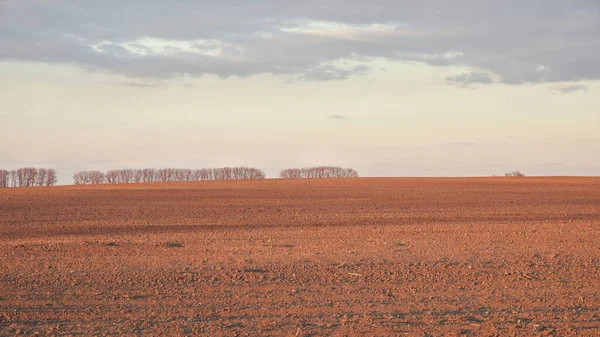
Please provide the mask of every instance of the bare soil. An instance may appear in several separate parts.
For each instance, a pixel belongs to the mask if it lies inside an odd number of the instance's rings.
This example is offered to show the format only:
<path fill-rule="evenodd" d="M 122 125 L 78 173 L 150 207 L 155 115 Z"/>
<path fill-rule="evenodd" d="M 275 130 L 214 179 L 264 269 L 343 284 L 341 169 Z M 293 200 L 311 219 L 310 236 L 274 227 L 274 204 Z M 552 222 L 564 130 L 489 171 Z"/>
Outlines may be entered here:
<path fill-rule="evenodd" d="M 295 336 L 351 335 L 410 336 L 595 336 L 600 335 L 600 178 L 370 178 L 327 180 L 270 180 L 11 189 L 0 189 L 0 335 L 172 335 L 243 336 L 252 335 Z"/>

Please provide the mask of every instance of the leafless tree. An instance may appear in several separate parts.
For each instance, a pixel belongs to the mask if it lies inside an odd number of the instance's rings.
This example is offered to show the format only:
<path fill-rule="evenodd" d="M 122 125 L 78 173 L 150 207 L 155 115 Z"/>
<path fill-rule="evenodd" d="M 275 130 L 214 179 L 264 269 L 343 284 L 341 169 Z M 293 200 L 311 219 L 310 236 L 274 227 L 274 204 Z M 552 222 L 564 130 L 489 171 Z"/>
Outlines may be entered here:
<path fill-rule="evenodd" d="M 76 185 L 80 185 L 89 184 L 89 178 L 86 171 L 81 171 L 79 172 L 78 172 L 73 175 L 74 184 Z"/>
<path fill-rule="evenodd" d="M 38 186 L 45 186 L 45 183 L 47 175 L 47 170 L 44 168 L 39 168 L 37 171 L 37 175 L 35 185 Z"/>
<path fill-rule="evenodd" d="M 47 175 L 45 183 L 46 183 L 46 186 L 55 186 L 58 180 L 57 172 L 53 169 L 47 169 Z"/>
<path fill-rule="evenodd" d="M 193 179 L 192 180 L 193 175 L 193 171 L 190 169 L 182 169 L 180 174 L 182 178 L 183 181 L 192 181 Z"/>
<path fill-rule="evenodd" d="M 88 177 L 87 181 L 88 180 L 90 184 L 103 184 L 105 180 L 105 175 L 103 172 L 97 171 L 88 171 L 87 173 Z"/>
<path fill-rule="evenodd" d="M 133 182 L 138 183 L 142 182 L 143 178 L 143 170 L 141 169 L 137 169 L 133 170 Z"/>
<path fill-rule="evenodd" d="M 9 187 L 10 181 L 10 171 L 6 170 L 0 170 L 0 188 L 5 188 Z"/>
<path fill-rule="evenodd" d="M 19 185 L 17 184 L 18 178 L 17 171 L 15 170 L 11 170 L 10 173 L 10 187 L 16 187 Z"/>
<path fill-rule="evenodd" d="M 255 168 L 245 167 L 221 167 L 223 168 L 203 169 L 198 169 L 194 170 L 188 169 L 175 169 L 171 168 L 155 169 L 124 169 L 108 171 L 104 173 L 97 171 L 81 171 L 73 175 L 74 184 L 97 184 L 105 181 L 110 184 L 128 183 L 153 182 L 193 181 L 208 180 L 250 179 L 264 179 L 265 175 L 264 171 Z"/>
<path fill-rule="evenodd" d="M 265 179 L 266 177 L 265 172 L 259 169 L 253 168 L 248 168 L 245 178 L 246 179 Z"/>
<path fill-rule="evenodd" d="M 27 167 L 9 171 L 7 170 L 0 170 L 0 187 L 23 187 L 46 186 L 51 186 L 57 183 L 56 172 L 52 169 Z"/>
<path fill-rule="evenodd" d="M 119 178 L 120 174 L 118 170 L 110 170 L 112 171 L 107 171 L 105 175 L 105 178 L 108 184 L 118 184 L 119 182 Z"/>
<path fill-rule="evenodd" d="M 170 170 L 168 169 L 159 169 L 156 171 L 156 175 L 157 181 L 162 182 L 168 182 L 170 179 Z"/>
<path fill-rule="evenodd" d="M 301 169 L 295 168 L 286 169 L 280 172 L 280 178 L 290 179 L 297 178 L 351 178 L 358 177 L 358 172 L 351 168 L 345 168 L 334 166 L 320 166 L 318 167 L 306 167 Z"/>
<path fill-rule="evenodd" d="M 213 174 L 212 169 L 201 169 L 199 173 L 200 179 L 198 180 L 213 180 Z"/>
<path fill-rule="evenodd" d="M 301 169 L 293 168 L 289 168 L 291 169 L 286 169 L 281 171 L 280 174 L 280 178 L 288 179 L 301 178 L 302 178 L 302 171 Z"/>
<path fill-rule="evenodd" d="M 142 170 L 142 181 L 145 182 L 152 182 L 156 181 L 156 170 L 154 169 L 148 168 Z"/>
<path fill-rule="evenodd" d="M 36 185 L 37 179 L 38 171 L 36 168 L 30 167 L 26 167 L 28 168 L 21 168 L 17 169 L 16 174 L 17 172 L 17 182 L 19 187 L 31 187 Z"/>
<path fill-rule="evenodd" d="M 130 169 L 124 169 L 120 170 L 120 182 L 123 183 L 132 183 L 134 180 L 134 170 Z"/>
<path fill-rule="evenodd" d="M 515 172 L 510 172 L 505 174 L 506 177 L 524 177 L 525 175 L 519 171 L 513 171 Z"/>
<path fill-rule="evenodd" d="M 213 168 L 212 171 L 213 180 L 224 180 L 226 179 L 226 175 L 224 170 L 221 168 Z"/>
<path fill-rule="evenodd" d="M 37 170 L 37 177 L 35 185 L 38 186 L 45 186 L 48 174 L 48 169 L 44 168 L 41 168 Z"/>
<path fill-rule="evenodd" d="M 25 187 L 26 185 L 26 169 L 24 168 L 20 168 L 16 170 L 17 182 L 17 183 L 19 187 Z"/>
<path fill-rule="evenodd" d="M 35 186 L 37 181 L 38 169 L 31 167 L 30 167 L 26 169 L 27 171 L 27 187 L 30 187 Z"/>
<path fill-rule="evenodd" d="M 183 175 L 183 170 L 179 169 L 173 169 L 171 179 L 173 181 L 182 181 L 184 180 Z"/>

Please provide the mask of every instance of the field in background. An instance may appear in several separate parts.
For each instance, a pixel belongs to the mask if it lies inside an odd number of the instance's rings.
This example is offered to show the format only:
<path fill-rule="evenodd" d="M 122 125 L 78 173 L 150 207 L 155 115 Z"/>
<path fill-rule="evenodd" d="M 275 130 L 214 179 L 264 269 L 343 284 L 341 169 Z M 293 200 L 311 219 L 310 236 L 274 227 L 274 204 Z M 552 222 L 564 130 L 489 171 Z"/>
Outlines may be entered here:
<path fill-rule="evenodd" d="M 596 335 L 600 330 L 600 183 L 596 178 L 383 178 L 229 181 L 0 189 L 0 336 L 18 333 L 61 335 L 78 334 L 204 335 L 270 335 L 311 336 L 367 333 L 416 335 L 448 333 L 456 335 Z"/>

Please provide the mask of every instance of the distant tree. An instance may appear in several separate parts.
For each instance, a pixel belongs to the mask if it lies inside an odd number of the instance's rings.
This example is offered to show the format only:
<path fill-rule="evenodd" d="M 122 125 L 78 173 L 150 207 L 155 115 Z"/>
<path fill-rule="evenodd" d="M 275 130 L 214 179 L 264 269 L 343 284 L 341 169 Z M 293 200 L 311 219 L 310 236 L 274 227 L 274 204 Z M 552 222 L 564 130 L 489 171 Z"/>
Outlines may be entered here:
<path fill-rule="evenodd" d="M 17 183 L 19 187 L 25 187 L 26 185 L 26 169 L 24 168 L 20 168 L 16 170 Z"/>
<path fill-rule="evenodd" d="M 120 170 L 120 182 L 123 183 L 130 183 L 134 182 L 134 170 L 130 169 L 124 169 Z"/>
<path fill-rule="evenodd" d="M 173 169 L 171 177 L 171 181 L 183 181 L 183 170 L 181 169 Z"/>
<path fill-rule="evenodd" d="M 81 185 L 88 184 L 90 183 L 89 178 L 87 172 L 83 171 L 82 171 L 75 173 L 73 176 L 73 180 L 75 185 Z"/>
<path fill-rule="evenodd" d="M 193 175 L 193 171 L 190 169 L 182 169 L 180 175 L 182 179 L 182 181 L 192 181 L 193 179 L 192 180 Z"/>
<path fill-rule="evenodd" d="M 265 179 L 266 177 L 266 176 L 265 172 L 259 169 L 253 168 L 248 168 L 248 171 L 246 176 L 245 179 Z"/>
<path fill-rule="evenodd" d="M 38 171 L 39 170 L 33 167 L 28 167 L 30 168 L 26 168 L 27 174 L 27 187 L 31 187 L 36 186 Z"/>
<path fill-rule="evenodd" d="M 201 170 L 197 170 L 196 175 L 197 173 L 198 180 L 212 180 L 212 170 L 208 169 L 199 169 Z"/>
<path fill-rule="evenodd" d="M 154 169 L 148 168 L 142 170 L 142 181 L 145 182 L 152 182 L 156 181 L 156 170 Z"/>
<path fill-rule="evenodd" d="M 37 178 L 35 184 L 37 186 L 45 186 L 46 184 L 47 177 L 48 173 L 48 169 L 44 168 L 41 168 L 37 170 Z"/>
<path fill-rule="evenodd" d="M 17 178 L 17 183 L 19 187 L 31 187 L 36 185 L 37 180 L 38 170 L 35 168 L 31 167 L 28 167 L 24 168 L 20 168 L 16 170 Z"/>
<path fill-rule="evenodd" d="M 162 182 L 168 182 L 170 179 L 170 170 L 168 169 L 159 169 L 156 171 L 156 175 L 157 181 Z"/>
<path fill-rule="evenodd" d="M 9 171 L 7 170 L 0 170 L 0 188 L 5 187 L 23 187 L 46 186 L 53 186 L 56 182 L 56 173 L 53 169 L 41 168 L 27 167 Z"/>
<path fill-rule="evenodd" d="M 299 178 L 351 178 L 358 177 L 358 172 L 351 168 L 344 168 L 336 166 L 319 166 L 317 167 L 307 167 L 299 169 L 295 168 L 286 169 L 280 172 L 280 178 L 288 179 Z"/>
<path fill-rule="evenodd" d="M 225 175 L 224 171 L 220 168 L 214 168 L 210 171 L 212 171 L 212 174 L 213 180 L 223 180 L 225 179 Z"/>
<path fill-rule="evenodd" d="M 265 172 L 257 168 L 245 167 L 220 167 L 222 168 L 202 169 L 193 170 L 189 169 L 175 169 L 171 168 L 155 169 L 150 168 L 144 169 L 127 169 L 111 170 L 104 173 L 97 171 L 84 171 L 78 172 L 73 175 L 73 180 L 75 185 L 90 184 L 100 184 L 105 182 L 109 184 L 155 182 L 195 181 L 206 180 L 222 180 L 245 179 L 263 179 L 266 177 Z M 51 171 L 45 168 L 44 174 L 48 175 Z"/>
<path fill-rule="evenodd" d="M 47 169 L 46 173 L 47 173 L 46 181 L 45 182 L 46 186 L 55 186 L 58 180 L 57 173 L 54 169 Z"/>
<path fill-rule="evenodd" d="M 18 175 L 16 170 L 11 170 L 10 173 L 10 187 L 17 187 L 18 185 Z"/>
<path fill-rule="evenodd" d="M 87 182 L 88 180 L 90 184 L 103 184 L 105 181 L 105 175 L 103 172 L 97 171 L 88 171 L 87 174 Z"/>
<path fill-rule="evenodd" d="M 142 182 L 143 180 L 143 170 L 141 169 L 135 169 L 134 171 L 133 178 L 133 182 L 138 183 Z"/>
<path fill-rule="evenodd" d="M 525 177 L 525 175 L 519 171 L 513 171 L 515 172 L 510 172 L 505 174 L 506 177 Z"/>
<path fill-rule="evenodd" d="M 109 184 L 118 184 L 119 182 L 119 178 L 120 174 L 118 170 L 110 170 L 112 171 L 107 171 L 105 175 L 106 182 Z"/>
<path fill-rule="evenodd" d="M 286 169 L 280 172 L 280 178 L 288 179 L 301 178 L 302 178 L 302 170 L 300 169 L 290 168 L 292 169 Z"/>
<path fill-rule="evenodd" d="M 6 170 L 0 170 L 0 188 L 6 188 L 10 186 L 10 171 Z"/>

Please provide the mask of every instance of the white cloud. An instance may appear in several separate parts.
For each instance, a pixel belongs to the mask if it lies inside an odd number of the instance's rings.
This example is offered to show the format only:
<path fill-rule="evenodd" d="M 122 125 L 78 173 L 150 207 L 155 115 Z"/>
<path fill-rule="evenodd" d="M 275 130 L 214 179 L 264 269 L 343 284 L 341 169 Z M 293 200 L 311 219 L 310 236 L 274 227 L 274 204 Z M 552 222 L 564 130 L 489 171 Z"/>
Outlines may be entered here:
<path fill-rule="evenodd" d="M 372 24 L 349 24 L 341 22 L 336 22 L 313 20 L 295 20 L 286 23 L 278 29 L 287 33 L 293 33 L 326 37 L 345 40 L 358 41 L 368 41 L 374 38 L 391 37 L 404 33 L 398 30 L 399 25 L 374 23 Z M 407 30 L 404 34 L 412 35 L 417 34 Z"/>
<path fill-rule="evenodd" d="M 113 42 L 105 40 L 90 46 L 99 53 L 107 53 L 107 47 L 115 46 L 123 48 L 129 52 L 132 56 L 171 56 L 181 54 L 198 54 L 213 57 L 227 57 L 226 50 L 231 50 L 240 51 L 239 47 L 213 39 L 209 40 L 170 40 L 159 38 L 145 36 L 135 40 L 123 42 Z"/>

